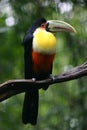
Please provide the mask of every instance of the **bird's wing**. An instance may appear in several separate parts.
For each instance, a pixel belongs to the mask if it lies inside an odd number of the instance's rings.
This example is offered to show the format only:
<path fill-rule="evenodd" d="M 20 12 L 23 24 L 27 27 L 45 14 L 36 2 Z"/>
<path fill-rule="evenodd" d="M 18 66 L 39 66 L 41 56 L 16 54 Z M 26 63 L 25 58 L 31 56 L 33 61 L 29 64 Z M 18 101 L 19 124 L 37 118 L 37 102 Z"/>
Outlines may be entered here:
<path fill-rule="evenodd" d="M 27 79 L 32 78 L 32 73 L 33 75 L 32 68 L 32 51 L 31 53 L 32 49 L 32 40 L 33 38 L 30 32 L 28 31 L 25 35 L 23 40 L 24 50 L 24 55 L 25 69 L 25 79 Z"/>

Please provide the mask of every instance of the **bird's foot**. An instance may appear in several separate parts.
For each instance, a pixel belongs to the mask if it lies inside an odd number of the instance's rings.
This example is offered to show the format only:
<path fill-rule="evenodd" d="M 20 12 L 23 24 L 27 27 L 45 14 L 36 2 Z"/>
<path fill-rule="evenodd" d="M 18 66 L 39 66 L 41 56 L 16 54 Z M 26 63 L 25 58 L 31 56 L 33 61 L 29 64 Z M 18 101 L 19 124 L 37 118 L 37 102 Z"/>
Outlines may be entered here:
<path fill-rule="evenodd" d="M 36 78 L 32 78 L 32 81 L 36 81 Z"/>
<path fill-rule="evenodd" d="M 49 79 L 50 77 L 53 81 L 55 78 L 51 73 Z"/>

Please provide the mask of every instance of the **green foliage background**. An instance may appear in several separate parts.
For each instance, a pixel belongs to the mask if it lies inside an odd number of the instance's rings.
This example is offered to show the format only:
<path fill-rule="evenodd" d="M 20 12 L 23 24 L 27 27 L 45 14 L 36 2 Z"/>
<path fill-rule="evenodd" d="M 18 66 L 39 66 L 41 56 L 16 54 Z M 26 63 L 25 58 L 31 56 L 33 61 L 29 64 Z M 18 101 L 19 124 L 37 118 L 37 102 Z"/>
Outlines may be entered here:
<path fill-rule="evenodd" d="M 60 33 L 60 32 L 56 34 L 57 40 L 57 53 L 54 64 L 53 74 L 58 74 L 63 72 L 76 66 L 81 64 L 87 60 L 87 1 L 85 0 L 47 0 L 19 0 L 21 1 L 13 0 L 0 0 L 0 83 L 10 79 L 17 79 L 24 78 L 24 62 L 22 42 L 23 37 L 25 33 L 34 20 L 40 17 L 44 17 L 47 19 L 56 19 L 63 20 L 69 23 L 75 27 L 78 33 L 74 35 L 67 33 Z M 0 103 L 0 130 L 42 130 L 40 129 L 47 130 L 87 130 L 87 76 L 77 80 L 67 82 L 67 83 L 56 84 L 51 87 L 46 91 L 40 90 L 40 99 L 39 108 L 38 121 L 36 126 L 26 125 L 22 124 L 21 117 L 24 94 L 20 94 L 13 97 L 5 101 Z"/>

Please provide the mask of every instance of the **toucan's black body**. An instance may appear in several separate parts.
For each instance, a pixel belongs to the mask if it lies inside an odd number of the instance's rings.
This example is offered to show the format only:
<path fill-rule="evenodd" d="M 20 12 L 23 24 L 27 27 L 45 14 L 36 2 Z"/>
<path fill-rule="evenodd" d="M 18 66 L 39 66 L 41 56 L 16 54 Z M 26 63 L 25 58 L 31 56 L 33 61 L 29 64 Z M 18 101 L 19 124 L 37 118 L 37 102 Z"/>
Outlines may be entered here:
<path fill-rule="evenodd" d="M 36 80 L 40 80 L 48 78 L 52 72 L 52 65 L 54 58 L 54 57 L 56 53 L 56 39 L 52 32 L 65 31 L 72 32 L 76 32 L 76 30 L 70 25 L 69 24 L 62 21 L 55 20 L 51 20 L 47 21 L 43 18 L 42 18 L 33 23 L 33 24 L 25 35 L 23 40 L 24 52 L 25 70 L 25 79 L 28 79 L 35 78 Z M 39 100 L 38 86 L 34 87 L 31 86 L 32 88 L 26 91 L 25 96 L 23 110 L 22 119 L 24 124 L 30 123 L 33 125 L 35 125 L 37 121 L 38 109 L 38 98 Z M 48 85 L 46 85 L 41 87 L 44 89 L 47 89 L 48 87 Z"/>
<path fill-rule="evenodd" d="M 33 64 L 32 61 L 32 46 L 33 34 L 36 28 L 39 28 L 37 27 L 41 26 L 42 22 L 43 23 L 47 21 L 43 18 L 38 20 L 37 20 L 31 27 L 25 35 L 23 41 L 24 49 L 24 53 L 25 69 L 25 79 L 37 78 L 36 79 L 38 80 L 47 78 L 51 73 L 52 71 L 52 66 L 50 70 L 51 71 L 46 72 L 42 74 L 43 73 L 37 73 L 37 74 L 33 71 L 32 64 Z M 36 88 L 36 89 L 32 87 L 31 91 L 29 88 L 29 91 L 26 91 L 25 96 L 23 109 L 22 118 L 24 124 L 31 123 L 33 125 L 35 125 L 37 121 L 38 109 L 38 105 L 39 93 L 37 87 Z M 44 86 L 43 89 L 47 89 L 48 88 L 48 84 L 47 86 Z"/>

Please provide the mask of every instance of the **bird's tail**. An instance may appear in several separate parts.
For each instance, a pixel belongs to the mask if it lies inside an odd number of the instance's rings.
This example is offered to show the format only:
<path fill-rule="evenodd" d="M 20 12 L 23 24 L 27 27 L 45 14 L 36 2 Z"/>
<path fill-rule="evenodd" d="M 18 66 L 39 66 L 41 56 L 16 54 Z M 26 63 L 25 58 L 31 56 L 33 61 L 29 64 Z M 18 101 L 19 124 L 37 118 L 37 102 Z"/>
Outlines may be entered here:
<path fill-rule="evenodd" d="M 39 93 L 39 90 L 37 89 L 32 89 L 34 90 L 30 90 L 25 93 L 24 105 L 23 106 L 22 120 L 24 124 L 31 123 L 33 125 L 35 125 L 37 122 L 38 108 Z"/>

